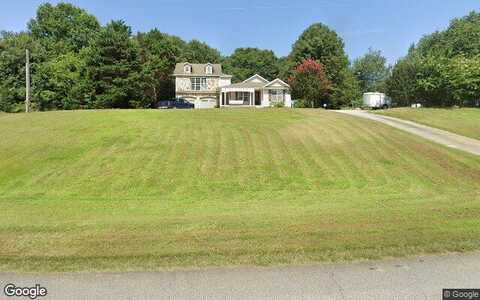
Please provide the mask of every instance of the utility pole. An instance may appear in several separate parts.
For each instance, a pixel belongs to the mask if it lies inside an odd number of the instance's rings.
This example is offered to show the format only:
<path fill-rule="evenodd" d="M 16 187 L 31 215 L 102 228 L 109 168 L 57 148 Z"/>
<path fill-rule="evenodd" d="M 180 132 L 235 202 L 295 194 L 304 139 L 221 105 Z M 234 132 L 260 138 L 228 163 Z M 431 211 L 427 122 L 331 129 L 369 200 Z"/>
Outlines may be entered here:
<path fill-rule="evenodd" d="M 26 113 L 29 113 L 30 109 L 30 54 L 28 49 L 26 49 L 26 100 L 25 98 Z"/>

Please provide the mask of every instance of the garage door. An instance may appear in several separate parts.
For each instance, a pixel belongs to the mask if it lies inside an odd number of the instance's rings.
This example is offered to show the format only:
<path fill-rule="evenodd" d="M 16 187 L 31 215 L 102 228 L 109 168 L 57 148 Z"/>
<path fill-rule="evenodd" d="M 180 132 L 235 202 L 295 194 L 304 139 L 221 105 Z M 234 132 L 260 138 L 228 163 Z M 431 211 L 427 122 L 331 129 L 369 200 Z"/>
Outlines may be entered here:
<path fill-rule="evenodd" d="M 216 99 L 210 98 L 203 98 L 205 99 L 200 99 L 195 101 L 195 109 L 210 109 L 215 108 L 215 107 L 217 103 Z"/>

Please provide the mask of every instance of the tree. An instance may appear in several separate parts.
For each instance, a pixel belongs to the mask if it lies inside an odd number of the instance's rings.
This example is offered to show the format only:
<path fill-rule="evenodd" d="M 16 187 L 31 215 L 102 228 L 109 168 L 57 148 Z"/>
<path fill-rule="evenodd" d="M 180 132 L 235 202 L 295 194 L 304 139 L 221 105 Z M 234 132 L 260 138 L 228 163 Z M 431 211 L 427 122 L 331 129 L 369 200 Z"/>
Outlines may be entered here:
<path fill-rule="evenodd" d="M 472 11 L 472 12 L 463 18 L 455 19 L 451 22 L 445 33 L 445 38 L 447 45 L 447 47 L 450 57 L 461 55 L 465 56 L 467 58 L 472 58 L 478 56 L 480 53 L 480 13 Z"/>
<path fill-rule="evenodd" d="M 417 45 L 410 48 L 407 57 L 401 60 L 394 66 L 392 74 L 386 83 L 387 92 L 399 105 L 408 105 L 413 101 L 422 102 L 426 105 L 433 106 L 470 105 L 474 105 L 478 99 L 477 90 L 477 75 L 478 57 L 480 53 L 480 13 L 473 12 L 462 18 L 454 19 L 446 30 L 435 32 L 422 38 Z"/>
<path fill-rule="evenodd" d="M 83 60 L 76 54 L 71 52 L 64 55 L 60 55 L 54 59 L 41 64 L 39 66 L 33 77 L 36 84 L 34 96 L 38 104 L 39 110 L 60 109 L 77 109 L 81 108 L 86 104 L 83 102 L 81 69 L 83 68 Z"/>
<path fill-rule="evenodd" d="M 177 37 L 162 33 L 159 30 L 155 29 L 147 33 L 141 33 L 136 36 L 140 47 L 140 58 L 142 71 L 144 98 L 153 105 L 155 103 L 162 99 L 168 99 L 174 97 L 174 84 L 171 75 L 177 62 L 181 59 L 182 52 L 186 45 L 184 41 Z"/>
<path fill-rule="evenodd" d="M 224 68 L 226 73 L 233 75 L 235 81 L 242 81 L 256 74 L 271 80 L 279 76 L 278 60 L 272 50 L 263 50 L 256 48 L 239 48 L 234 51 L 234 53 L 224 61 Z"/>
<path fill-rule="evenodd" d="M 416 53 L 422 56 L 426 56 L 430 55 L 440 57 L 440 56 L 445 57 L 452 58 L 459 55 L 462 55 L 468 58 L 473 57 L 480 54 L 480 13 L 472 12 L 470 14 L 464 17 L 452 20 L 448 28 L 444 31 L 438 31 L 423 37 L 416 46 Z"/>
<path fill-rule="evenodd" d="M 406 57 L 398 61 L 386 83 L 387 94 L 391 97 L 400 105 L 410 105 L 413 101 L 422 102 L 426 105 L 432 106 L 475 105 L 478 100 L 477 89 L 477 75 L 478 58 L 480 54 L 480 13 L 472 12 L 470 14 L 462 18 L 452 20 L 448 28 L 443 31 L 437 31 L 421 38 L 417 45 L 411 46 Z"/>
<path fill-rule="evenodd" d="M 219 51 L 209 46 L 205 43 L 201 42 L 197 40 L 191 40 L 185 47 L 182 57 L 183 61 L 193 63 L 207 63 L 205 62 L 214 63 L 221 63 L 221 56 Z"/>
<path fill-rule="evenodd" d="M 311 107 L 318 107 L 327 102 L 332 92 L 332 85 L 329 79 L 327 78 L 325 68 L 322 64 L 312 59 L 306 59 L 296 67 L 288 81 L 292 89 L 292 95 L 296 98 L 300 98 Z"/>
<path fill-rule="evenodd" d="M 473 106 L 478 105 L 480 98 L 480 55 L 476 56 L 471 58 L 467 58 L 463 56 L 458 56 L 452 59 L 446 67 L 447 79 L 449 83 L 449 87 L 452 92 L 452 103 L 460 106 L 465 105 Z"/>
<path fill-rule="evenodd" d="M 349 66 L 349 61 L 344 49 L 344 42 L 337 34 L 337 33 L 321 23 L 317 23 L 312 25 L 304 31 L 294 45 L 291 53 L 289 59 L 293 61 L 295 66 L 301 63 L 306 59 L 312 59 L 317 61 L 323 65 L 328 78 L 334 84 L 339 84 L 342 79 L 340 75 Z"/>
<path fill-rule="evenodd" d="M 420 61 L 418 57 L 412 56 L 407 57 L 399 60 L 392 69 L 391 75 L 387 78 L 385 86 L 387 95 L 391 97 L 398 106 L 410 106 L 414 101 L 418 102 L 419 96 L 417 82 L 417 76 L 420 66 Z"/>
<path fill-rule="evenodd" d="M 352 67 L 354 75 L 355 75 L 359 82 L 362 93 L 373 92 L 385 92 L 385 81 L 389 74 L 389 70 L 386 58 L 382 56 L 381 51 L 375 51 L 370 48 L 367 53 L 362 57 L 355 60 Z"/>
<path fill-rule="evenodd" d="M 288 78 L 291 76 L 295 66 L 292 60 L 287 57 L 282 57 L 277 59 L 277 67 L 279 72 L 278 77 L 284 81 L 288 81 Z"/>
<path fill-rule="evenodd" d="M 33 38 L 28 32 L 15 33 L 3 32 L 0 35 L 0 110 L 10 112 L 23 111 L 25 98 L 25 49 L 29 49 L 31 53 L 31 68 L 32 74 L 36 74 L 39 67 L 46 59 L 47 52 L 38 41 Z M 33 79 L 33 91 L 37 91 L 36 85 L 37 81 Z M 32 105 L 37 105 L 37 100 L 34 96 Z"/>
<path fill-rule="evenodd" d="M 430 55 L 425 57 L 420 57 L 417 63 L 416 85 L 418 98 L 422 100 L 426 106 L 447 106 L 452 105 L 452 96 L 449 81 L 447 75 L 447 67 L 449 63 L 449 59 Z"/>
<path fill-rule="evenodd" d="M 351 70 L 347 68 L 342 75 L 343 81 L 333 89 L 332 103 L 333 107 L 340 107 L 344 106 L 359 107 L 363 104 L 362 98 L 362 94 L 359 82 Z"/>
<path fill-rule="evenodd" d="M 67 3 L 60 3 L 56 6 L 48 3 L 39 6 L 36 17 L 29 22 L 28 27 L 34 38 L 40 40 L 45 47 L 49 50 L 51 55 L 60 54 L 64 54 L 68 52 L 74 52 L 78 53 L 82 48 L 87 47 L 94 36 L 100 29 L 100 25 L 95 16 L 89 14 L 84 10 Z"/>
<path fill-rule="evenodd" d="M 131 36 L 131 29 L 122 21 L 112 21 L 103 28 L 92 43 L 90 47 L 84 51 L 83 55 L 85 59 L 85 72 L 88 83 L 88 103 L 89 107 L 100 108 L 117 108 L 144 107 L 148 106 L 142 94 L 140 71 L 139 48 L 137 42 Z"/>

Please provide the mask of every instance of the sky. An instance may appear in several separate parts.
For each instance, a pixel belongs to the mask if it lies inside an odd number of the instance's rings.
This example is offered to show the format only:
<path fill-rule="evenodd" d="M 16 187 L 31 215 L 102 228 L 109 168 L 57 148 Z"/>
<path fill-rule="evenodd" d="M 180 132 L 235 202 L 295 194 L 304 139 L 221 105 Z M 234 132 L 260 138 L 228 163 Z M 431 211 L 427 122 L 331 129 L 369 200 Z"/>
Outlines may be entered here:
<path fill-rule="evenodd" d="M 229 55 L 238 47 L 255 47 L 272 50 L 279 56 L 285 56 L 291 51 L 292 45 L 303 31 L 311 24 L 321 22 L 335 30 L 344 40 L 347 53 L 352 60 L 366 53 L 370 47 L 376 50 L 381 50 L 390 63 L 405 55 L 410 45 L 418 40 L 424 35 L 447 27 L 451 19 L 464 16 L 473 10 L 480 11 L 480 0 L 273 0 L 233 0 L 229 1 L 211 0 L 196 1 L 188 0 L 72 0 L 66 1 L 85 9 L 96 16 L 103 25 L 113 19 L 123 19 L 131 26 L 133 31 L 147 31 L 156 27 L 163 32 L 176 35 L 186 40 L 199 39 L 220 50 L 223 55 Z M 0 30 L 16 31 L 25 30 L 27 22 L 35 15 L 36 8 L 43 2 L 56 3 L 60 1 L 17 0 L 0 3 Z"/>

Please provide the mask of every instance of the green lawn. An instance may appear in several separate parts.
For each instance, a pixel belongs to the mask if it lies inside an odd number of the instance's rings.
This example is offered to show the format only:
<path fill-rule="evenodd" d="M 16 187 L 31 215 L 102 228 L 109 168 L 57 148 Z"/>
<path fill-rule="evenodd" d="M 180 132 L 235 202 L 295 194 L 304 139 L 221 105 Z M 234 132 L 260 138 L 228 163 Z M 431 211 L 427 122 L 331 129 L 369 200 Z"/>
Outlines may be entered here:
<path fill-rule="evenodd" d="M 451 251 L 467 251 L 480 248 L 480 158 L 433 144 L 398 130 L 371 121 L 321 110 L 272 110 L 145 111 L 104 111 L 60 112 L 6 115 L 0 116 L 0 271 L 128 271 L 190 266 L 300 264 L 318 262 L 376 258 Z"/>
<path fill-rule="evenodd" d="M 426 125 L 449 131 L 476 139 L 480 139 L 480 109 L 476 108 L 448 109 L 422 108 L 420 109 L 404 108 L 395 109 L 380 111 L 378 113 L 389 116 L 395 117 L 420 123 Z"/>

